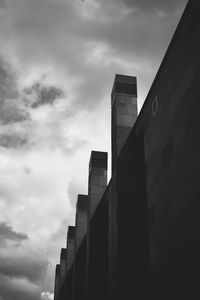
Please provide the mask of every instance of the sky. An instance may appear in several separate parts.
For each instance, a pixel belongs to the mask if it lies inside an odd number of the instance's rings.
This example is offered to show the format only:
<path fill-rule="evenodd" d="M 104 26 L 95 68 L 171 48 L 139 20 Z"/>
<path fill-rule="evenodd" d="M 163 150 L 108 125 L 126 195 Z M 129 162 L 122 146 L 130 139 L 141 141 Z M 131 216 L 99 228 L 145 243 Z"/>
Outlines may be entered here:
<path fill-rule="evenodd" d="M 140 110 L 181 16 L 187 0 L 37 0 L 0 0 L 0 180 L 0 300 L 53 300 L 55 264 L 59 262 L 60 248 L 66 246 L 67 228 L 74 223 L 77 194 L 87 194 L 88 166 L 91 150 L 108 151 L 110 160 L 110 122 L 111 104 L 110 95 L 115 73 L 137 76 L 138 86 L 138 106 Z"/>

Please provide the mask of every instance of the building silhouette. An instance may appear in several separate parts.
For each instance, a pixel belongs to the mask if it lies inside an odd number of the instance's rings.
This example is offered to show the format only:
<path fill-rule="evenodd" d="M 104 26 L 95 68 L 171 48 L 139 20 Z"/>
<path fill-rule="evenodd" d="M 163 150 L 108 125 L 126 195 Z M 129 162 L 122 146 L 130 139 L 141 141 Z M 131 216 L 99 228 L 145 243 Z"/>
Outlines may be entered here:
<path fill-rule="evenodd" d="M 200 295 L 200 134 L 200 0 L 190 0 L 187 5 L 152 85 L 139 115 L 137 117 L 137 82 L 135 77 L 116 74 L 111 95 L 112 119 L 112 178 L 107 184 L 107 152 L 92 151 L 89 164 L 88 195 L 78 195 L 77 202 L 75 227 L 69 226 L 66 249 L 61 250 L 60 264 L 56 266 L 54 300 L 91 300 L 146 299 L 150 297 L 157 299 L 181 299 L 185 297 L 196 300 Z"/>

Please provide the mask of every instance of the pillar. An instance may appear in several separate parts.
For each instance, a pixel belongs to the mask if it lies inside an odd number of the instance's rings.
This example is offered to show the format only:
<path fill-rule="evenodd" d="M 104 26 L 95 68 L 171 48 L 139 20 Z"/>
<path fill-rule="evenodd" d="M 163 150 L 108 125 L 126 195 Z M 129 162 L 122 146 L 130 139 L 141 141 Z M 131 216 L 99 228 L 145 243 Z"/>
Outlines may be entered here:
<path fill-rule="evenodd" d="M 107 186 L 107 152 L 93 151 L 92 150 L 89 165 L 89 172 L 88 189 L 89 201 L 89 205 L 88 209 L 89 209 L 88 217 L 89 221 L 92 217 L 98 205 L 105 190 Z"/>
<path fill-rule="evenodd" d="M 115 168 L 116 160 L 136 120 L 138 112 L 137 107 L 137 81 L 136 77 L 124 75 L 116 74 L 115 77 L 111 95 L 111 104 L 112 114 L 111 118 L 112 138 L 112 173 Z"/>
<path fill-rule="evenodd" d="M 97 207 L 99 208 L 100 202 L 105 191 L 107 186 L 107 152 L 92 151 L 89 164 L 89 169 L 88 192 L 89 202 L 88 211 L 88 215 L 87 238 L 87 249 L 86 272 L 86 299 L 88 300 L 96 298 L 97 300 L 97 296 L 98 290 L 97 292 L 95 288 L 96 284 L 96 280 L 98 280 L 98 263 L 96 257 L 99 261 L 99 257 L 95 251 L 101 252 L 101 248 L 96 249 L 94 246 L 96 239 L 100 238 L 92 233 L 95 232 L 92 230 L 91 225 L 92 220 L 96 219 L 96 216 L 98 212 Z M 104 263 L 102 260 L 102 264 Z"/>
<path fill-rule="evenodd" d="M 77 203 L 76 208 L 76 228 L 75 247 L 75 251 L 76 255 L 74 263 L 73 284 L 73 300 L 84 300 L 85 298 L 85 291 L 86 269 L 86 240 L 87 226 L 88 204 L 88 196 L 86 195 L 78 195 Z"/>
<path fill-rule="evenodd" d="M 65 294 L 65 298 L 69 300 L 72 300 L 73 294 L 73 267 L 75 256 L 75 226 L 70 226 L 68 227 L 67 242 L 67 251 L 66 270 L 66 279 Z"/>
<path fill-rule="evenodd" d="M 65 277 L 66 272 L 66 268 L 67 254 L 67 250 L 66 248 L 62 248 L 61 250 L 60 257 L 60 284 L 62 285 L 63 282 Z"/>
<path fill-rule="evenodd" d="M 67 252 L 68 253 L 67 255 L 66 266 L 66 270 L 68 273 L 74 261 L 75 247 L 75 226 L 70 226 L 68 227 L 67 242 Z"/>
<path fill-rule="evenodd" d="M 137 91 L 136 78 L 131 76 L 125 76 L 116 74 L 111 97 L 112 103 L 112 191 L 112 195 L 109 201 L 109 300 L 128 299 L 146 299 L 148 295 L 149 271 L 149 255 L 148 236 L 147 213 L 146 178 L 144 148 L 144 138 L 143 133 L 137 135 L 133 127 L 137 117 Z"/>
<path fill-rule="evenodd" d="M 86 234 L 87 228 L 87 222 L 88 204 L 88 196 L 86 195 L 81 195 L 79 194 L 78 196 L 76 208 L 76 228 L 75 247 L 75 252 L 77 253 L 78 250 L 81 243 L 83 239 Z"/>
<path fill-rule="evenodd" d="M 58 296 L 59 291 L 60 279 L 60 266 L 58 263 L 56 266 L 55 274 L 55 278 L 54 293 L 54 300 L 56 300 Z"/>

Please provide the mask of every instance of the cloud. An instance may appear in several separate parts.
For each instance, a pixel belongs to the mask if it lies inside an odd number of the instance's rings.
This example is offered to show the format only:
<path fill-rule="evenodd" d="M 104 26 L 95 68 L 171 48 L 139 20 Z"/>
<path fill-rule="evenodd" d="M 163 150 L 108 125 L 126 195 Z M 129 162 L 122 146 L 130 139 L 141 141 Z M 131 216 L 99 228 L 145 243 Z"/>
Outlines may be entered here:
<path fill-rule="evenodd" d="M 28 124 L 26 122 L 29 118 L 29 114 L 23 102 L 19 97 L 19 92 L 17 84 L 17 74 L 13 70 L 11 66 L 0 56 L 0 125 L 1 123 L 0 130 L 0 147 L 11 148 L 15 147 L 18 148 L 22 146 L 27 143 L 27 134 L 23 128 L 22 124 Z"/>
<path fill-rule="evenodd" d="M 5 222 L 0 222 L 0 239 L 1 243 L 0 256 L 0 297 L 6 300 L 19 299 L 32 299 L 38 300 L 39 298 L 41 287 L 40 289 L 41 284 L 47 275 L 48 268 L 49 262 L 47 258 L 41 254 L 37 253 L 30 248 L 30 240 L 26 234 L 15 231 L 9 224 Z"/>
<path fill-rule="evenodd" d="M 2 274 L 10 278 L 24 278 L 29 281 L 36 284 L 40 283 L 46 274 L 48 262 L 45 258 L 35 257 L 31 255 L 26 254 L 22 255 L 18 255 L 16 256 L 12 254 L 13 255 L 1 255 L 0 260 L 0 274 Z"/>
<path fill-rule="evenodd" d="M 15 149 L 21 148 L 25 145 L 27 145 L 28 141 L 28 136 L 26 132 L 21 132 L 8 128 L 9 129 L 8 132 L 5 132 L 5 127 L 3 131 L 3 129 L 0 130 L 0 146 L 6 148 L 17 148 Z"/>
<path fill-rule="evenodd" d="M 143 0 L 140 12 L 126 8 L 131 6 L 131 1 L 126 3 L 122 1 L 64 1 L 52 1 L 42 0 L 38 1 L 20 0 L 16 9 L 12 1 L 7 16 L 12 19 L 12 24 L 14 32 L 12 43 L 18 58 L 19 69 L 26 71 L 20 64 L 29 66 L 28 72 L 30 73 L 35 70 L 35 65 L 40 66 L 41 70 L 49 70 L 53 77 L 67 80 L 70 91 L 74 96 L 79 108 L 94 108 L 101 100 L 103 95 L 108 94 L 114 73 L 124 72 L 125 66 L 129 66 L 128 71 L 138 74 L 138 68 L 143 69 L 140 80 L 148 67 L 149 76 L 155 71 L 168 43 L 180 16 L 180 11 L 174 8 L 182 6 L 187 1 L 170 1 L 170 5 L 165 5 L 166 1 L 161 1 L 162 6 L 156 1 L 150 1 L 150 5 Z M 172 11 L 162 14 L 158 9 L 172 5 L 172 3 L 177 3 Z M 157 10 L 147 11 L 149 7 L 157 7 Z M 140 1 L 133 1 L 133 6 L 139 5 Z M 55 74 L 51 71 L 55 68 L 59 71 Z"/>
<path fill-rule="evenodd" d="M 139 106 L 143 102 L 161 56 L 164 52 L 171 35 L 180 15 L 176 10 L 160 15 L 159 8 L 167 6 L 171 7 L 172 1 L 167 5 L 162 1 L 142 1 L 140 13 L 131 8 L 139 5 L 140 1 L 86 1 L 82 2 L 76 1 L 71 2 L 60 0 L 56 2 L 44 0 L 30 1 L 19 0 L 18 6 L 11 0 L 7 7 L 6 14 L 10 31 L 7 41 L 9 49 L 13 49 L 12 54 L 16 61 L 14 67 L 18 70 L 17 75 L 23 84 L 28 87 L 23 92 L 17 99 L 4 101 L 0 114 L 3 124 L 21 122 L 21 127 L 17 130 L 14 126 L 7 131 L 1 132 L 0 137 L 0 146 L 10 148 L 27 149 L 27 146 L 46 144 L 53 149 L 61 149 L 68 154 L 72 153 L 79 147 L 87 143 L 84 138 L 80 137 L 75 138 L 64 133 L 63 127 L 67 132 L 68 124 L 59 121 L 66 115 L 71 119 L 78 110 L 95 111 L 102 99 L 109 95 L 113 77 L 115 73 L 128 73 L 138 76 L 139 94 Z M 46 118 L 39 120 L 32 120 L 34 114 L 29 108 L 42 108 L 46 104 L 54 104 L 54 108 L 49 114 L 47 109 L 41 109 L 38 115 Z M 44 85 L 40 79 L 45 76 L 53 81 L 59 82 L 59 85 Z M 13 71 L 7 71 L 9 86 L 16 86 Z M 147 7 L 157 7 L 157 10 L 146 11 Z M 182 0 L 177 2 L 176 8 L 186 2 Z M 63 91 L 66 87 L 66 81 L 68 93 L 66 98 Z M 30 78 L 34 76 L 34 84 Z"/>
<path fill-rule="evenodd" d="M 5 300 L 28 300 L 26 299 L 32 300 L 36 300 L 40 299 L 40 287 L 37 285 L 33 284 L 28 281 L 24 279 L 14 279 L 0 274 L 0 297 Z"/>
<path fill-rule="evenodd" d="M 140 85 L 142 102 L 150 83 L 150 78 L 154 74 L 180 16 L 181 12 L 176 10 L 185 4 L 186 0 L 172 1 L 140 1 L 130 1 L 114 0 L 106 1 L 88 0 L 83 2 L 76 0 L 72 2 L 63 0 L 55 1 L 40 0 L 34 1 L 26 0 L 19 0 L 17 8 L 15 2 L 10 0 L 6 15 L 9 22 L 9 28 L 13 28 L 8 40 L 12 46 L 13 56 L 17 58 L 17 68 L 24 81 L 33 74 L 40 76 L 47 74 L 65 86 L 67 81 L 69 96 L 73 96 L 73 105 L 80 109 L 93 109 L 97 106 L 104 96 L 109 94 L 114 74 L 126 72 L 138 76 L 144 83 Z M 140 7 L 140 11 L 136 11 L 133 7 Z M 166 13 L 159 13 L 163 9 Z M 35 106 L 42 102 L 36 102 Z"/>
<path fill-rule="evenodd" d="M 23 106 L 20 100 L 16 99 L 5 99 L 1 102 L 0 109 L 0 120 L 3 126 L 11 123 L 16 123 L 21 122 L 27 119 L 28 119 L 29 115 L 28 113 Z"/>
<path fill-rule="evenodd" d="M 10 240 L 8 241 L 13 241 L 19 243 L 22 241 L 29 239 L 27 238 L 29 237 L 25 234 L 16 232 L 10 225 L 5 222 L 1 222 L 0 225 L 0 244 L 4 244 L 4 242 Z"/>
<path fill-rule="evenodd" d="M 17 75 L 12 69 L 10 65 L 1 57 L 0 58 L 0 123 L 3 125 L 13 123 L 17 123 L 25 120 L 28 118 L 28 114 L 25 110 L 25 108 L 22 101 L 17 97 L 19 97 L 19 93 L 17 87 Z"/>
<path fill-rule="evenodd" d="M 13 98 L 14 98 L 18 95 L 16 87 L 16 74 L 12 69 L 9 63 L 7 62 L 0 56 L 0 98 L 2 102 L 2 99 Z"/>
<path fill-rule="evenodd" d="M 25 97 L 24 101 L 28 102 L 29 100 L 30 102 L 30 106 L 33 108 L 37 108 L 42 105 L 48 104 L 51 105 L 57 100 L 64 97 L 64 93 L 62 89 L 54 86 L 48 86 L 44 85 L 40 82 L 35 82 L 31 87 L 27 88 L 24 89 Z"/>
<path fill-rule="evenodd" d="M 53 294 L 53 293 L 46 292 L 42 292 L 41 295 L 41 300 L 53 300 L 54 295 Z"/>
<path fill-rule="evenodd" d="M 41 81 L 38 81 L 34 83 L 29 87 L 20 88 L 19 84 L 17 84 L 17 79 L 16 75 L 9 64 L 7 63 L 0 56 L 0 121 L 1 125 L 0 134 L 0 146 L 7 148 L 16 148 L 16 149 L 28 147 L 34 144 L 38 140 L 36 136 L 37 134 L 38 122 L 34 122 L 31 117 L 32 117 L 31 110 L 46 105 L 51 105 L 55 104 L 57 100 L 64 97 L 64 91 L 60 88 L 54 85 L 45 83 Z M 52 136 L 53 134 L 54 130 L 52 130 Z"/>
<path fill-rule="evenodd" d="M 39 251 L 35 249 L 31 245 L 31 241 L 26 234 L 17 232 L 9 225 L 5 222 L 0 222 L 0 238 L 1 242 L 0 257 L 0 300 L 2 296 L 2 298 L 6 300 L 23 299 L 29 299 L 38 300 L 40 299 L 41 287 L 42 283 L 47 276 L 49 265 L 49 261 L 44 254 Z"/>

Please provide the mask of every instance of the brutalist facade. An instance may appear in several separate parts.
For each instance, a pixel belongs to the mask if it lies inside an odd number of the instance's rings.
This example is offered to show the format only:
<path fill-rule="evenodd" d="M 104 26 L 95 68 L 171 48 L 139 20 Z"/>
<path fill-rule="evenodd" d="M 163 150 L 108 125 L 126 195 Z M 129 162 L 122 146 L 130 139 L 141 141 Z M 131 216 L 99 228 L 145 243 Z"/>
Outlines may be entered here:
<path fill-rule="evenodd" d="M 139 115 L 137 117 L 137 89 L 136 78 L 131 76 L 116 75 L 111 96 L 112 118 L 112 178 L 107 185 L 107 153 L 92 151 L 89 166 L 88 195 L 79 195 L 77 204 L 76 227 L 69 227 L 66 250 L 62 249 L 60 265 L 57 265 L 55 283 L 55 300 L 87 300 L 146 299 L 150 297 L 157 299 L 180 299 L 184 296 L 193 299 L 200 296 L 199 284 L 200 280 L 200 0 L 192 0 L 188 3 Z M 61 270 L 65 270 L 64 280 Z M 65 258 L 65 268 L 62 266 Z"/>

